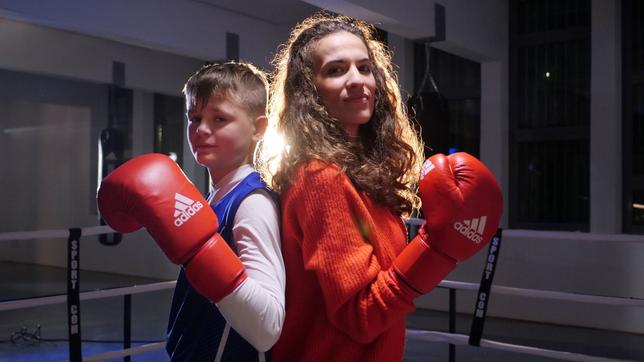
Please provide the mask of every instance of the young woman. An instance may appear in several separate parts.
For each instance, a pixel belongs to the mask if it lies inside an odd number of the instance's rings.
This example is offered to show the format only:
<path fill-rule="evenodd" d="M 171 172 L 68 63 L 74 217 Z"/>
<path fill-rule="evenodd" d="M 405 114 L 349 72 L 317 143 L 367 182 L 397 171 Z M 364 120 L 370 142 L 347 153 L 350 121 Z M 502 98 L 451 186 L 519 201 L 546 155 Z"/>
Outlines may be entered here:
<path fill-rule="evenodd" d="M 463 154 L 449 158 L 441 155 L 424 164 L 421 179 L 421 197 L 432 218 L 408 246 L 403 219 L 420 203 L 413 189 L 421 170 L 422 145 L 406 114 L 388 52 L 382 44 L 374 39 L 374 28 L 352 18 L 321 13 L 309 18 L 296 26 L 275 61 L 276 68 L 269 106 L 269 126 L 272 132 L 282 137 L 286 146 L 274 153 L 267 139 L 257 160 L 263 176 L 281 195 L 282 219 L 282 248 L 287 272 L 286 313 L 282 334 L 273 350 L 273 361 L 401 361 L 403 356 L 406 314 L 414 309 L 414 299 L 432 289 L 461 261 L 481 248 L 485 243 L 474 243 L 452 228 L 453 220 L 464 221 L 470 208 L 481 212 L 479 202 L 472 195 L 480 186 L 461 191 L 478 178 L 493 191 L 486 194 L 501 198 L 494 177 L 474 158 Z M 488 241 L 498 224 L 501 209 L 499 205 L 493 215 L 489 213 L 483 237 Z"/>

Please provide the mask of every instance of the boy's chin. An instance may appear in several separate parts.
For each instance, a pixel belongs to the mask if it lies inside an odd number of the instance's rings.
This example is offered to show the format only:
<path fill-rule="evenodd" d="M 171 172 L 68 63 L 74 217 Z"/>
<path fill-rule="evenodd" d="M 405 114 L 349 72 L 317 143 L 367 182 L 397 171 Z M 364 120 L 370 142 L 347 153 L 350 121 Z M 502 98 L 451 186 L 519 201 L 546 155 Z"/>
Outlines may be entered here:
<path fill-rule="evenodd" d="M 202 155 L 199 154 L 195 155 L 195 161 L 200 165 L 205 167 L 209 167 L 209 165 L 211 165 L 216 162 L 216 158 L 211 155 Z"/>

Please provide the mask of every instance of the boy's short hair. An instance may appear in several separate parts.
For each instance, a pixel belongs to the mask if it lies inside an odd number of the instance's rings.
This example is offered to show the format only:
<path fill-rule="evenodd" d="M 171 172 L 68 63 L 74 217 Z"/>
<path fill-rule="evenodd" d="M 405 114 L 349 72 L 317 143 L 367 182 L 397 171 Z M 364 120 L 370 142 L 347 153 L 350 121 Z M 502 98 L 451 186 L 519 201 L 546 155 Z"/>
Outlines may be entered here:
<path fill-rule="evenodd" d="M 205 65 L 189 78 L 182 91 L 189 106 L 205 105 L 212 94 L 220 94 L 235 98 L 251 117 L 255 118 L 266 114 L 268 83 L 265 73 L 249 63 L 231 61 L 231 62 L 209 64 Z"/>

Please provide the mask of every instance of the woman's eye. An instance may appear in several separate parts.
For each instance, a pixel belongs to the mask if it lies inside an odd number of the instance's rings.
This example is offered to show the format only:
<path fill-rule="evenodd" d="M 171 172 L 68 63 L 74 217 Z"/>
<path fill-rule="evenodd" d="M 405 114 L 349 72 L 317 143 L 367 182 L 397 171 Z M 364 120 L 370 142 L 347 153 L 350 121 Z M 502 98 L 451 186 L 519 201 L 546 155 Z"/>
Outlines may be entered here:
<path fill-rule="evenodd" d="M 371 71 L 371 66 L 369 65 L 363 65 L 358 68 L 360 72 L 365 73 L 370 73 Z"/>
<path fill-rule="evenodd" d="M 338 75 L 342 73 L 343 69 L 340 67 L 333 67 L 328 70 L 328 74 L 331 75 Z"/>

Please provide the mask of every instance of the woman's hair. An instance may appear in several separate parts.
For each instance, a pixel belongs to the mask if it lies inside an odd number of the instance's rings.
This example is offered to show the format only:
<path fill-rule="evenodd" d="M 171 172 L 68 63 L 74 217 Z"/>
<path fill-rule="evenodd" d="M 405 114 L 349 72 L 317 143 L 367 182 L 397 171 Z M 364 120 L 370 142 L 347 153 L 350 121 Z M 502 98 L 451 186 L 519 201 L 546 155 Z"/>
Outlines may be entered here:
<path fill-rule="evenodd" d="M 316 159 L 338 165 L 348 176 L 358 190 L 366 192 L 371 199 L 399 215 L 409 215 L 418 204 L 415 188 L 423 154 L 422 142 L 409 119 L 401 98 L 397 77 L 392 67 L 391 56 L 387 48 L 374 37 L 375 29 L 363 21 L 322 12 L 306 19 L 294 28 L 286 45 L 281 48 L 273 61 L 275 68 L 269 100 L 269 129 L 255 160 L 257 167 L 266 181 L 278 192 L 284 192 L 290 185 L 295 167 L 301 162 Z M 342 31 L 348 32 L 360 38 L 367 47 L 376 83 L 375 105 L 373 114 L 369 122 L 360 126 L 357 140 L 351 140 L 338 120 L 330 116 L 317 92 L 314 82 L 312 51 L 319 40 L 328 35 Z M 271 134 L 282 138 L 284 146 L 275 152 Z"/>

